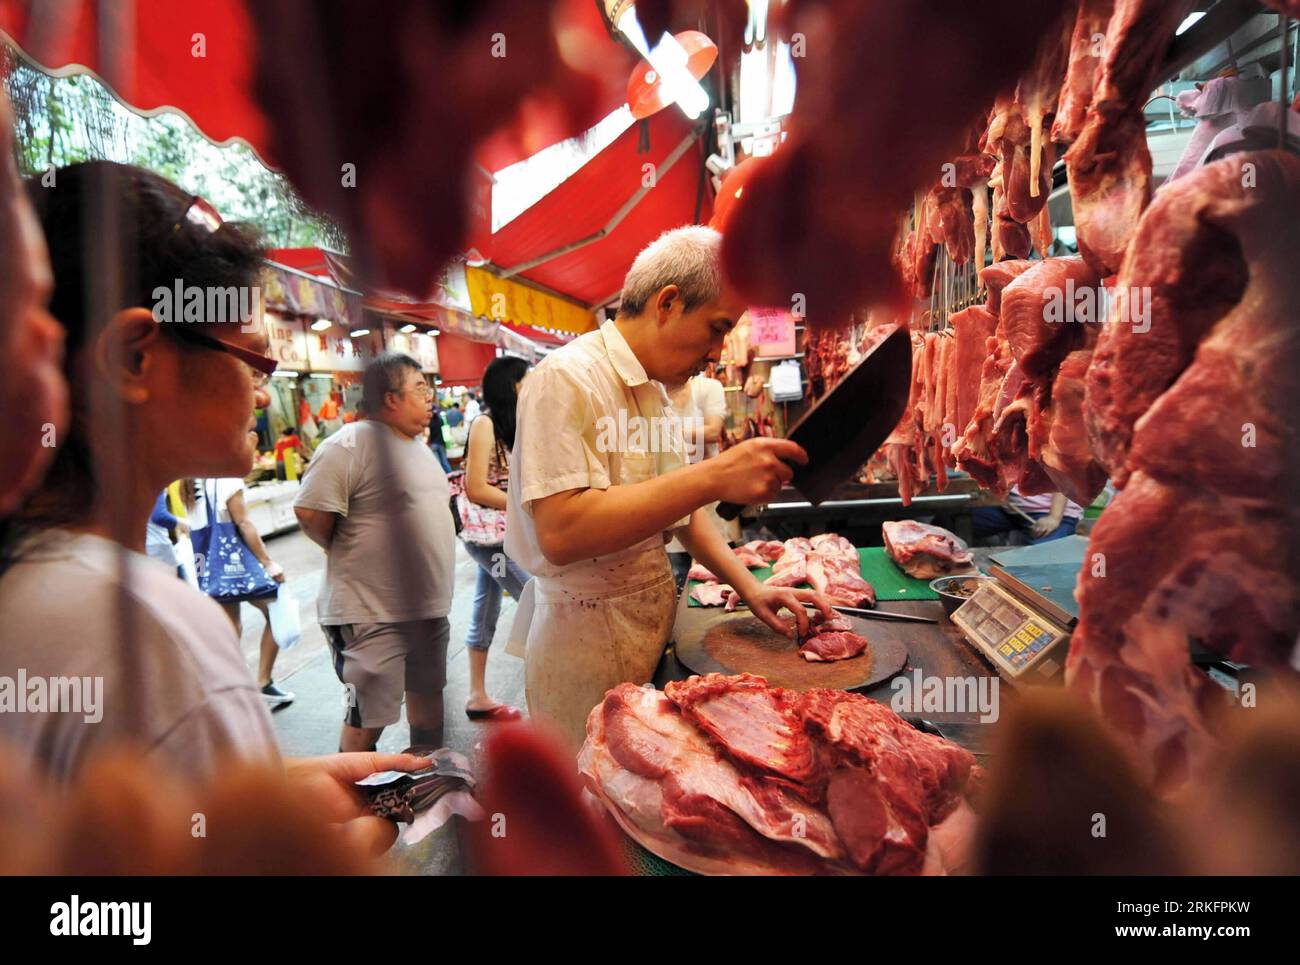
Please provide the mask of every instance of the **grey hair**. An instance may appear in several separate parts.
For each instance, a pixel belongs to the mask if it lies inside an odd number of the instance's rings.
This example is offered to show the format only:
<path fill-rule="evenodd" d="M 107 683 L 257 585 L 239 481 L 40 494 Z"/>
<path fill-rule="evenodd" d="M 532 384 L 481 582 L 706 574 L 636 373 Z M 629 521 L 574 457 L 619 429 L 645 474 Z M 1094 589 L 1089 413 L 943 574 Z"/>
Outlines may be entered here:
<path fill-rule="evenodd" d="M 375 416 L 383 410 L 385 394 L 389 392 L 401 392 L 406 369 L 422 372 L 420 364 L 412 357 L 404 353 L 384 352 L 378 356 L 367 365 L 363 375 L 363 391 L 360 407 L 368 416 Z"/>
<path fill-rule="evenodd" d="M 698 306 L 717 299 L 721 293 L 722 277 L 720 258 L 721 234 L 712 228 L 699 225 L 689 225 L 664 232 L 637 255 L 625 277 L 618 312 L 621 316 L 632 317 L 640 315 L 648 303 L 660 290 L 669 285 L 676 285 L 682 293 L 684 311 L 691 311 Z"/>

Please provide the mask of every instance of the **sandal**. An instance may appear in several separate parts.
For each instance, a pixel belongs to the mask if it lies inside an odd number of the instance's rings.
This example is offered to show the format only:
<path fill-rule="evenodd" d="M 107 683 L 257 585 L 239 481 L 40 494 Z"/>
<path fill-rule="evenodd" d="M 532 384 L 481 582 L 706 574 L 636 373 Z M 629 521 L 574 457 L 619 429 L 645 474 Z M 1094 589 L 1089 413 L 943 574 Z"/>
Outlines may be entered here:
<path fill-rule="evenodd" d="M 504 704 L 488 709 L 466 709 L 465 713 L 469 720 L 498 723 L 512 722 L 522 720 L 523 714 L 519 709 Z"/>

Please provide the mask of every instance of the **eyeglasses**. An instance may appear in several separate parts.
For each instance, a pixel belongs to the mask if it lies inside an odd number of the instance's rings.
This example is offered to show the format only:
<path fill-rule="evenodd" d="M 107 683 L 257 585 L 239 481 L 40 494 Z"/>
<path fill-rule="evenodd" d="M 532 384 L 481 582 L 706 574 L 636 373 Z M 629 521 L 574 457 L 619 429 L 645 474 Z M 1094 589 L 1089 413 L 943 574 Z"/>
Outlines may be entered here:
<path fill-rule="evenodd" d="M 435 391 L 433 387 L 426 382 L 421 382 L 404 391 L 411 392 L 421 397 L 426 398 L 433 396 Z"/>
<path fill-rule="evenodd" d="M 264 388 L 269 382 L 270 376 L 278 367 L 278 362 L 254 351 L 216 338 L 178 324 L 171 326 L 172 333 L 183 340 L 189 341 L 202 347 L 232 355 L 247 365 L 252 371 L 252 380 L 255 388 Z"/>

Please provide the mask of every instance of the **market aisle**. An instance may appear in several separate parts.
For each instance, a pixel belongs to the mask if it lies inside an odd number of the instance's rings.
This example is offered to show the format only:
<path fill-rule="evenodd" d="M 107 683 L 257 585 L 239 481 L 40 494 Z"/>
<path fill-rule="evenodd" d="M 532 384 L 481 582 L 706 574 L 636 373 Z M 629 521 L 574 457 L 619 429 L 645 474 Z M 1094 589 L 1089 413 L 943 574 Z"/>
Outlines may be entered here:
<path fill-rule="evenodd" d="M 334 674 L 323 633 L 316 621 L 315 601 L 324 567 L 324 553 L 299 530 L 266 540 L 268 552 L 288 573 L 286 585 L 298 603 L 303 627 L 303 638 L 297 646 L 279 655 L 275 678 L 297 696 L 293 704 L 273 714 L 282 748 L 287 756 L 317 755 L 337 751 L 344 690 Z M 477 568 L 458 541 L 448 657 L 448 683 L 445 693 L 447 711 L 445 739 L 448 746 L 471 757 L 477 771 L 484 725 L 471 723 L 462 711 L 468 687 L 468 668 L 464 644 L 472 603 Z M 523 708 L 523 662 L 503 653 L 516 606 L 508 597 L 503 604 L 488 670 L 488 691 L 497 699 Z M 460 857 L 454 834 L 447 827 L 410 849 L 397 844 L 393 853 L 410 871 L 422 874 L 460 873 Z M 250 671 L 255 669 L 263 621 L 259 613 L 246 605 L 241 646 Z M 381 750 L 399 751 L 407 745 L 408 729 L 405 721 L 387 729 L 379 745 Z"/>

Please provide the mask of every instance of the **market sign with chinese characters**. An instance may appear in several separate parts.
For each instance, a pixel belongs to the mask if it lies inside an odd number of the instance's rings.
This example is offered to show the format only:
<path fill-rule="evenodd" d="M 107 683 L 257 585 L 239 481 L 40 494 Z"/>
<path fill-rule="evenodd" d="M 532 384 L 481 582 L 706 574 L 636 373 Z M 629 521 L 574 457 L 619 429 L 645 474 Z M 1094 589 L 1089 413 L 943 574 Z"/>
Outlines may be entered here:
<path fill-rule="evenodd" d="M 308 358 L 311 371 L 341 371 L 362 372 L 368 362 L 383 351 L 382 333 L 378 326 L 364 335 L 354 337 L 337 325 L 326 331 L 310 333 L 308 337 Z"/>
<path fill-rule="evenodd" d="M 439 372 L 438 356 L 435 337 L 423 332 L 404 333 L 390 330 L 387 334 L 387 351 L 403 353 L 410 356 L 420 363 L 423 372 Z"/>
<path fill-rule="evenodd" d="M 796 332 L 794 316 L 787 310 L 779 308 L 758 308 L 752 307 L 748 310 L 751 326 L 751 343 L 755 348 L 756 356 L 760 358 L 770 358 L 790 356 L 796 354 Z"/>

